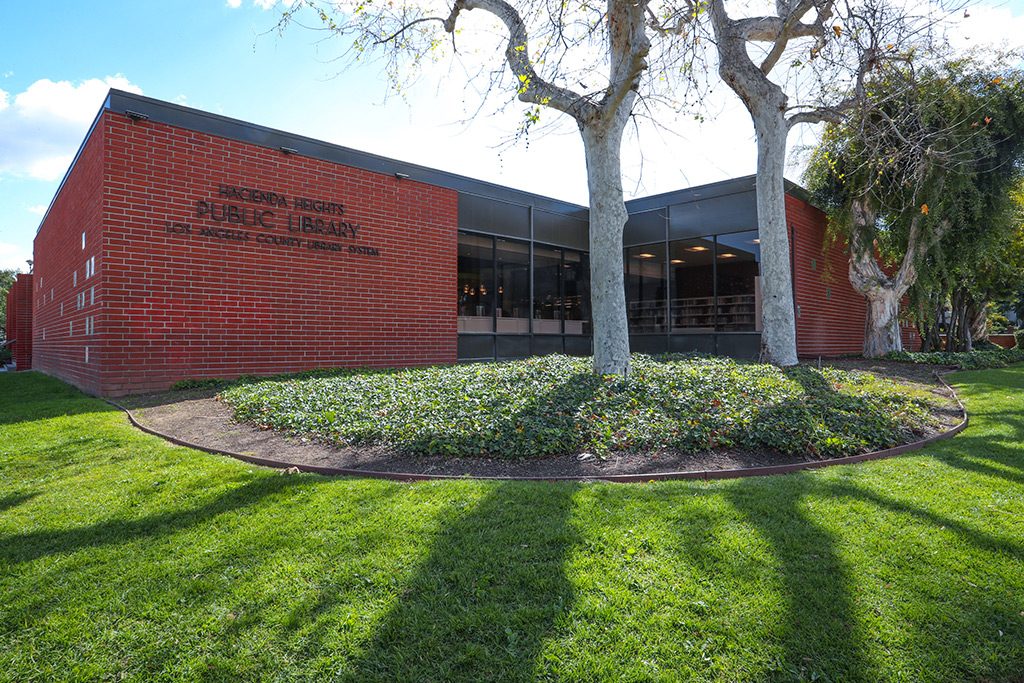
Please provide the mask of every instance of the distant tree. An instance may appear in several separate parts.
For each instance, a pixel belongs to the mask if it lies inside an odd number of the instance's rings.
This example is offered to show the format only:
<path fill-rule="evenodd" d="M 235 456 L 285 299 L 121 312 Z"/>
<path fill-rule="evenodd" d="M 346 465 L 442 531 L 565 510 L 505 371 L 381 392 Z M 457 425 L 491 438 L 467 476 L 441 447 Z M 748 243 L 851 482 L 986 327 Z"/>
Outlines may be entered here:
<path fill-rule="evenodd" d="M 947 319 L 945 349 L 953 351 L 971 351 L 974 344 L 987 338 L 989 333 L 988 316 L 995 303 L 1010 303 L 1020 290 L 1024 277 L 1024 201 L 1019 189 L 1008 191 L 1005 186 L 1007 174 L 1020 176 L 1011 163 L 994 172 L 979 174 L 978 183 L 979 202 L 971 223 L 953 227 L 922 268 L 922 276 L 911 291 L 913 303 L 926 301 L 930 304 L 916 309 L 918 325 L 929 349 L 939 349 L 937 336 L 940 324 Z M 1008 150 L 1021 146 L 1018 139 L 1004 139 L 1002 147 Z M 1002 115 L 1012 120 L 1012 112 L 1003 111 Z M 1011 126 L 1003 125 L 1002 132 Z"/>
<path fill-rule="evenodd" d="M 921 67 L 910 61 L 865 82 L 867 98 L 844 123 L 829 125 L 804 177 L 817 198 L 828 209 L 831 229 L 850 243 L 850 283 L 867 298 L 868 310 L 864 354 L 872 358 L 902 348 L 899 327 L 899 303 L 924 272 L 929 295 L 917 295 L 919 312 L 936 304 L 935 291 L 968 261 L 967 251 L 976 259 L 989 257 L 1005 230 L 1008 193 L 1014 181 L 1021 144 L 1020 134 L 1006 134 L 1018 126 L 1020 74 L 968 59 Z"/>
<path fill-rule="evenodd" d="M 6 329 L 7 313 L 6 306 L 8 293 L 14 282 L 18 271 L 9 269 L 0 269 L 0 340 L 6 339 Z"/>
<path fill-rule="evenodd" d="M 551 2 L 547 0 L 457 0 L 453 2 L 404 0 L 326 2 L 306 0 L 284 14 L 281 27 L 297 21 L 298 13 L 309 7 L 318 14 L 322 26 L 334 36 L 351 42 L 350 60 L 373 54 L 383 55 L 386 72 L 395 86 L 400 87 L 414 75 L 416 66 L 448 49 L 484 77 L 488 93 L 503 92 L 529 105 L 523 124 L 527 128 L 537 122 L 543 110 L 552 109 L 573 119 L 583 140 L 590 201 L 591 294 L 594 337 L 593 371 L 600 374 L 627 375 L 629 368 L 629 343 L 624 284 L 622 238 L 627 217 L 621 179 L 621 150 L 624 128 L 633 114 L 639 91 L 668 74 L 685 73 L 685 39 L 659 45 L 657 78 L 651 72 L 653 0 L 607 0 L 603 2 Z M 502 56 L 506 68 L 495 68 L 491 57 L 460 51 L 467 13 L 476 9 L 491 16 L 504 33 Z M 490 37 L 490 27 L 471 24 L 475 44 Z M 683 34 L 692 17 L 682 15 L 674 25 L 675 35 Z M 603 83 L 597 88 L 586 87 L 596 78 Z"/>

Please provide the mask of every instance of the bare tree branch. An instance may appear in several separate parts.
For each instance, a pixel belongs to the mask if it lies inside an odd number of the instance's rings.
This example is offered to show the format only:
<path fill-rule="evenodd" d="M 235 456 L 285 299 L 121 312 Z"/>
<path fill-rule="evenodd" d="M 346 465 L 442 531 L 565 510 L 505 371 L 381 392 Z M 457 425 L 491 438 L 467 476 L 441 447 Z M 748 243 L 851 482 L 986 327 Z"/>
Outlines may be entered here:
<path fill-rule="evenodd" d="M 572 117 L 580 124 L 595 116 L 597 109 L 589 100 L 573 90 L 555 85 L 539 76 L 530 57 L 527 31 L 524 21 L 516 9 L 503 0 L 456 0 L 449 16 L 444 22 L 444 28 L 449 33 L 453 33 L 460 13 L 464 10 L 481 9 L 490 13 L 503 22 L 509 31 L 509 38 L 505 53 L 506 61 L 513 74 L 519 81 L 518 99 L 525 102 L 552 107 Z"/>

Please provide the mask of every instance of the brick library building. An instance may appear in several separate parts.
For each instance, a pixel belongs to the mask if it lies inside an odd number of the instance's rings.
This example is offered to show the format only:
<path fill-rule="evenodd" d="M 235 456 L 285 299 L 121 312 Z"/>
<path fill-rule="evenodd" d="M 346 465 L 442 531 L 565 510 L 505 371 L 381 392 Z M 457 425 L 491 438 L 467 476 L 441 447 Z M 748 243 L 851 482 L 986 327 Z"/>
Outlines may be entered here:
<path fill-rule="evenodd" d="M 588 215 L 586 207 L 398 161 L 120 91 L 111 91 L 42 221 L 34 243 L 34 273 L 19 276 L 8 297 L 8 335 L 17 369 L 35 368 L 96 395 L 113 396 L 166 389 L 179 380 L 290 372 L 322 367 L 388 367 L 509 359 L 548 353 L 590 354 L 592 346 L 589 300 Z M 634 352 L 700 352 L 754 359 L 760 348 L 760 255 L 753 176 L 628 201 L 624 243 L 626 300 Z M 799 354 L 806 357 L 859 354 L 863 343 L 865 301 L 846 280 L 847 257 L 839 245 L 825 245 L 825 216 L 792 184 L 785 197 L 791 242 Z"/>

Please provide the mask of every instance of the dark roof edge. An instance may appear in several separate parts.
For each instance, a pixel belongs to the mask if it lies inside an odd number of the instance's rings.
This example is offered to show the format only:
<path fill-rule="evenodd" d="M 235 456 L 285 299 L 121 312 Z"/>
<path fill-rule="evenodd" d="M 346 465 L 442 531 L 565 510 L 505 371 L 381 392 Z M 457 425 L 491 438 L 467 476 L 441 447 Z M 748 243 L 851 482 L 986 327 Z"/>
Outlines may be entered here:
<path fill-rule="evenodd" d="M 400 173 L 408 175 L 410 179 L 467 193 L 571 215 L 587 212 L 587 207 L 444 171 L 352 149 L 315 139 L 132 93 L 111 89 L 104 108 L 122 114 L 129 110 L 147 115 L 150 120 L 234 140 L 271 148 L 285 147 L 296 150 L 299 155 L 390 175 Z"/>
<path fill-rule="evenodd" d="M 682 204 L 702 200 L 756 191 L 756 173 L 697 186 L 629 200 L 625 203 L 628 212 L 632 213 L 659 209 L 674 204 Z M 810 193 L 800 185 L 784 178 L 785 192 L 813 205 Z"/>
<path fill-rule="evenodd" d="M 785 186 L 787 194 L 789 194 L 815 207 L 821 209 L 814 202 L 810 192 L 807 189 L 800 185 L 787 179 L 784 179 Z"/>
<path fill-rule="evenodd" d="M 588 212 L 588 207 L 460 175 L 357 150 L 295 134 L 116 89 L 111 89 L 89 128 L 36 230 L 38 234 L 76 165 L 100 118 L 105 111 L 123 114 L 128 110 L 146 115 L 150 120 L 256 145 L 275 148 L 289 147 L 304 156 L 390 175 L 397 173 L 407 174 L 413 180 L 502 201 L 524 205 L 583 219 Z M 746 192 L 754 190 L 755 174 L 625 201 L 626 210 L 631 213 L 655 209 L 669 205 Z M 786 192 L 813 205 L 810 195 L 805 188 L 785 179 Z"/>
<path fill-rule="evenodd" d="M 627 211 L 636 212 L 651 210 L 675 204 L 687 203 L 699 200 L 754 191 L 754 174 L 705 184 L 698 186 L 680 189 L 649 196 L 633 199 L 626 202 Z"/>

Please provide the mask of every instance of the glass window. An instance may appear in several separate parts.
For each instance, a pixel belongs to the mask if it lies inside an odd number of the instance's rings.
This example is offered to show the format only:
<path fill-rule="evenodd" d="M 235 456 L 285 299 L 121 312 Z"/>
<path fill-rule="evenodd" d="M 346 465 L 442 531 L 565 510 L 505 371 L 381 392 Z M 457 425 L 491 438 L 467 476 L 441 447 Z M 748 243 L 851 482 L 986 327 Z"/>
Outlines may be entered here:
<path fill-rule="evenodd" d="M 562 334 L 562 318 L 564 313 L 561 287 L 562 249 L 535 245 L 534 250 L 534 287 L 533 310 L 533 333 L 538 334 Z"/>
<path fill-rule="evenodd" d="M 717 317 L 717 330 L 722 331 L 761 331 L 760 251 L 758 231 L 750 231 L 717 236 L 716 277 L 718 302 Z"/>
<path fill-rule="evenodd" d="M 494 296 L 494 238 L 462 233 L 458 235 L 458 332 L 494 332 L 493 308 Z"/>
<path fill-rule="evenodd" d="M 497 269 L 496 312 L 497 333 L 529 333 L 529 283 L 530 271 L 529 244 L 498 238 L 496 244 Z"/>
<path fill-rule="evenodd" d="M 666 278 L 665 267 L 666 243 L 660 243 L 626 248 L 625 256 L 627 316 L 628 315 L 630 332 L 638 333 L 649 332 L 664 332 L 666 328 Z"/>
<path fill-rule="evenodd" d="M 715 245 L 712 236 L 698 239 L 677 240 L 670 242 L 669 265 L 671 280 L 671 292 L 672 332 L 713 332 L 715 325 L 714 275 Z"/>
<path fill-rule="evenodd" d="M 565 334 L 591 334 L 590 283 L 590 267 L 588 254 L 573 251 L 565 251 L 562 273 L 565 308 L 564 316 Z"/>

